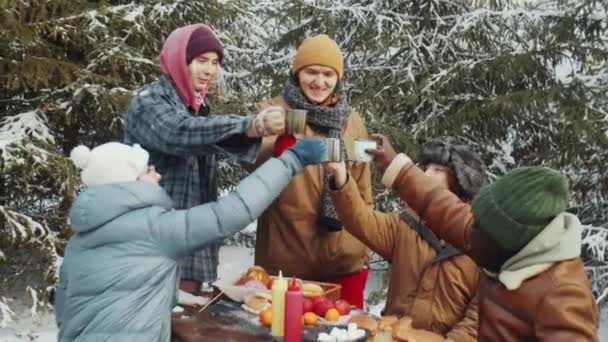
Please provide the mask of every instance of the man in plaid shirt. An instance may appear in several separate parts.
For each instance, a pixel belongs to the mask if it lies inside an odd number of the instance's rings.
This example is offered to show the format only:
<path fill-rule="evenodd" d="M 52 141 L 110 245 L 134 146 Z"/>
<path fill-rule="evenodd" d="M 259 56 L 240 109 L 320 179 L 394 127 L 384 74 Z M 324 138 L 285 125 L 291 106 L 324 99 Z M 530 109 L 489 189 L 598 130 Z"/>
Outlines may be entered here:
<path fill-rule="evenodd" d="M 284 130 L 284 111 L 273 107 L 254 116 L 224 115 L 212 115 L 206 96 L 208 85 L 218 72 L 223 56 L 223 48 L 215 35 L 206 25 L 196 24 L 176 29 L 167 39 L 160 54 L 160 62 L 163 73 L 157 81 L 143 87 L 133 99 L 125 116 L 124 143 L 129 144 L 138 143 L 150 152 L 150 162 L 163 176 L 161 184 L 173 199 L 177 209 L 189 208 L 207 202 L 215 201 L 218 195 L 217 174 L 217 154 L 224 151 L 244 162 L 254 162 L 259 149 L 262 136 L 280 133 Z M 181 287 L 188 292 L 197 292 L 202 282 L 211 282 L 216 279 L 219 251 L 222 241 L 216 241 L 181 261 Z"/>

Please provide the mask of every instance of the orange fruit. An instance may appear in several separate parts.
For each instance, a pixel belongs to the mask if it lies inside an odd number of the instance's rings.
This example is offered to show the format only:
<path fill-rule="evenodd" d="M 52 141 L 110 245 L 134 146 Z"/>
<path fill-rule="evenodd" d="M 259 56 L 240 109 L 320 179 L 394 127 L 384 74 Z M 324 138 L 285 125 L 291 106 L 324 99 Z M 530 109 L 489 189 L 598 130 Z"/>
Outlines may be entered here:
<path fill-rule="evenodd" d="M 318 318 L 316 314 L 312 312 L 308 312 L 303 315 L 304 323 L 306 325 L 313 326 L 317 325 Z"/>
<path fill-rule="evenodd" d="M 325 315 L 325 319 L 328 321 L 335 321 L 339 320 L 340 316 L 340 314 L 338 310 L 334 308 L 330 308 L 326 313 Z"/>
<path fill-rule="evenodd" d="M 272 311 L 271 307 L 268 308 L 260 312 L 259 317 L 261 323 L 265 326 L 271 326 L 272 318 Z"/>

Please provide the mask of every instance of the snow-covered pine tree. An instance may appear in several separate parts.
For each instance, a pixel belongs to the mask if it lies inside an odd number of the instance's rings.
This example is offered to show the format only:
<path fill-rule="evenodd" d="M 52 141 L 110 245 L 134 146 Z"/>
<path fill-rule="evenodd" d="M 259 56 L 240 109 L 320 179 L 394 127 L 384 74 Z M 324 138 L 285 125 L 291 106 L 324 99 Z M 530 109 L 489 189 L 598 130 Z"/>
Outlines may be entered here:
<path fill-rule="evenodd" d="M 93 146 L 119 138 L 122 127 L 122 116 L 135 90 L 158 77 L 157 57 L 164 38 L 176 27 L 199 22 L 207 23 L 219 32 L 227 50 L 226 77 L 229 88 L 234 89 L 218 107 L 228 109 L 243 109 L 251 99 L 258 97 L 258 88 L 251 75 L 262 63 L 267 36 L 263 19 L 249 11 L 250 1 L 156 1 L 134 2 L 128 1 L 40 0 L 24 1 L 2 0 L 0 8 L 0 199 L 0 293 L 7 296 L 23 293 L 28 284 L 40 291 L 54 283 L 62 248 L 70 233 L 67 214 L 78 186 L 77 174 L 67 158 L 70 150 L 78 144 Z M 227 180 L 239 176 L 227 163 L 224 167 Z M 44 301 L 46 295 L 37 297 Z M 269 83 L 261 80 L 258 84 Z"/>
<path fill-rule="evenodd" d="M 564 169 L 573 182 L 574 206 L 582 208 L 585 224 L 606 228 L 605 205 L 608 194 L 608 173 L 600 162 L 607 160 L 608 102 L 605 95 L 608 85 L 608 40 L 607 3 L 597 0 L 547 0 L 525 3 L 506 0 L 293 0 L 126 1 L 0 0 L 0 260 L 0 293 L 42 281 L 15 271 L 25 266 L 51 281 L 55 271 L 55 246 L 61 246 L 70 233 L 65 217 L 78 185 L 75 171 L 66 155 L 79 142 L 91 146 L 118 138 L 122 127 L 121 117 L 135 89 L 158 76 L 156 61 L 163 39 L 176 27 L 202 21 L 216 29 L 227 50 L 220 93 L 212 94 L 215 110 L 244 112 L 263 97 L 280 94 L 296 48 L 306 35 L 327 32 L 339 41 L 347 60 L 346 86 L 355 106 L 367 120 L 371 131 L 389 133 L 399 148 L 415 154 L 416 146 L 430 137 L 450 134 L 478 147 L 496 176 L 517 165 L 541 164 Z M 599 299 L 607 297 L 606 234 L 604 228 L 587 228 L 585 256 Z M 243 173 L 232 163 L 222 163 L 223 184 L 230 187 Z M 380 207 L 389 210 L 394 199 L 379 191 L 377 198 Z"/>
<path fill-rule="evenodd" d="M 286 3 L 282 13 L 289 13 L 293 28 L 283 33 L 283 40 L 292 44 L 304 35 L 327 32 L 336 38 L 346 54 L 348 90 L 357 109 L 362 110 L 372 130 L 388 133 L 400 148 L 415 155 L 417 145 L 432 137 L 450 135 L 476 147 L 482 153 L 494 176 L 500 176 L 513 167 L 524 165 L 543 165 L 561 169 L 570 177 L 573 190 L 573 206 L 600 207 L 608 198 L 608 174 L 601 161 L 608 159 L 608 108 L 605 94 L 608 89 L 607 44 L 608 24 L 607 3 L 593 0 L 543 1 L 444 1 L 324 0 L 304 1 Z M 608 276 L 605 257 L 606 229 L 599 227 L 586 229 L 586 260 L 598 300 L 607 297 L 605 282 Z M 384 192 L 375 196 L 382 209 L 389 210 L 395 206 L 394 198 Z"/>
<path fill-rule="evenodd" d="M 477 146 L 483 151 L 494 173 L 500 175 L 513 166 L 530 164 L 554 166 L 564 169 L 572 179 L 577 201 L 584 202 L 604 199 L 608 191 L 608 175 L 599 162 L 606 157 L 608 142 L 607 105 L 605 99 L 608 79 L 606 61 L 608 55 L 606 3 L 590 0 L 513 2 L 507 1 L 446 1 L 428 0 L 412 1 L 352 0 L 330 1 L 301 1 L 298 7 L 302 19 L 294 24 L 304 33 L 329 32 L 338 39 L 347 56 L 348 63 L 347 74 L 350 93 L 358 108 L 364 111 L 372 126 L 398 128 L 393 132 L 406 150 L 433 136 L 453 135 Z"/>
<path fill-rule="evenodd" d="M 571 211 L 577 215 L 586 226 L 584 231 L 582 256 L 585 261 L 587 271 L 592 285 L 593 291 L 598 303 L 601 307 L 605 306 L 608 301 L 608 202 L 598 203 L 589 203 L 579 207 L 573 208 Z"/>

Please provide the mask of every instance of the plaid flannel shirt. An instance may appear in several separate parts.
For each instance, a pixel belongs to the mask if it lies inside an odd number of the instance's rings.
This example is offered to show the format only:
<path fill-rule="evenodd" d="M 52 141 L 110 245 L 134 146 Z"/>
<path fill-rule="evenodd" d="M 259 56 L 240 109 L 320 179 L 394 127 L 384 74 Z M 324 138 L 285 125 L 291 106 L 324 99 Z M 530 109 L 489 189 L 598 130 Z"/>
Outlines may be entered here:
<path fill-rule="evenodd" d="M 129 144 L 138 143 L 150 153 L 150 162 L 162 175 L 161 184 L 172 198 L 177 209 L 182 209 L 217 200 L 218 192 L 216 155 L 221 152 L 225 152 L 245 162 L 254 162 L 260 145 L 260 139 L 249 139 L 243 134 L 252 122 L 252 116 L 226 115 L 211 115 L 208 103 L 197 114 L 190 111 L 183 102 L 177 90 L 164 74 L 159 80 L 143 87 L 133 99 L 125 116 L 123 143 Z M 217 270 L 221 240 L 218 240 L 180 261 L 181 270 L 181 278 L 197 280 L 203 282 L 213 282 L 217 277 Z"/>

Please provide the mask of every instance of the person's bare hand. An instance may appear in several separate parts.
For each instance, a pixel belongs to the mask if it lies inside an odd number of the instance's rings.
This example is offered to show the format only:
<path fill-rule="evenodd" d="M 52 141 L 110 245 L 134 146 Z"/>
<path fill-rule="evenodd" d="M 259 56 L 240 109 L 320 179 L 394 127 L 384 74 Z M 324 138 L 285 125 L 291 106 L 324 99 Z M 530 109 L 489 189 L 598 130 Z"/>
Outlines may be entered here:
<path fill-rule="evenodd" d="M 271 106 L 261 113 L 260 114 L 263 118 L 263 120 L 265 135 L 275 135 L 284 133 L 286 125 L 286 112 L 282 107 L 278 106 Z"/>
<path fill-rule="evenodd" d="M 255 117 L 246 133 L 250 137 L 259 137 L 271 135 L 279 135 L 285 133 L 286 123 L 286 117 L 285 110 L 279 106 L 271 106 L 258 113 Z"/>
<path fill-rule="evenodd" d="M 334 182 L 335 186 L 339 189 L 343 187 L 347 180 L 347 169 L 344 161 L 339 162 L 327 162 L 323 163 L 324 171 L 330 173 L 334 178 Z"/>
<path fill-rule="evenodd" d="M 377 166 L 383 171 L 388 167 L 397 154 L 386 136 L 379 134 L 374 134 L 370 137 L 378 142 L 377 149 L 369 149 L 365 151 L 373 156 L 374 156 L 374 160 Z"/>

